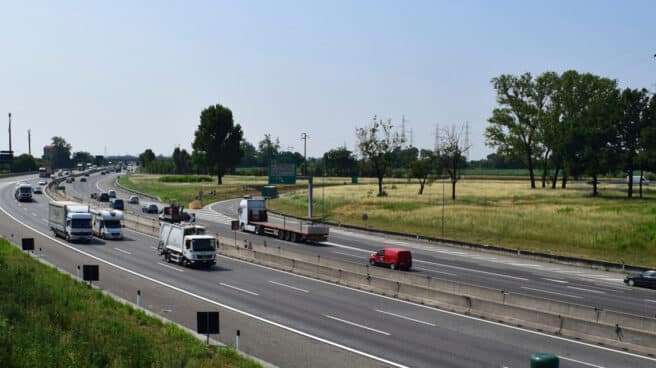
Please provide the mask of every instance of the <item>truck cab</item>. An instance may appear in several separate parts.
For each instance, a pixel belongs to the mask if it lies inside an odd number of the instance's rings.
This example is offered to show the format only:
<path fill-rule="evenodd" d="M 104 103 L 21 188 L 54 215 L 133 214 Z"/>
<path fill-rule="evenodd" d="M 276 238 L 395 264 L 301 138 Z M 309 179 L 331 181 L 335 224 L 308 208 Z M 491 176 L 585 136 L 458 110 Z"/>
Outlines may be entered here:
<path fill-rule="evenodd" d="M 240 201 L 238 212 L 239 224 L 241 232 L 245 231 L 256 232 L 257 228 L 252 222 L 267 222 L 268 218 L 265 201 L 265 198 L 245 198 Z"/>
<path fill-rule="evenodd" d="M 216 263 L 216 257 L 217 241 L 215 237 L 207 234 L 204 226 L 189 224 L 180 224 L 163 222 L 160 226 L 160 232 L 158 250 L 164 257 L 167 262 L 174 262 L 184 266 L 191 266 L 198 265 L 210 267 Z"/>

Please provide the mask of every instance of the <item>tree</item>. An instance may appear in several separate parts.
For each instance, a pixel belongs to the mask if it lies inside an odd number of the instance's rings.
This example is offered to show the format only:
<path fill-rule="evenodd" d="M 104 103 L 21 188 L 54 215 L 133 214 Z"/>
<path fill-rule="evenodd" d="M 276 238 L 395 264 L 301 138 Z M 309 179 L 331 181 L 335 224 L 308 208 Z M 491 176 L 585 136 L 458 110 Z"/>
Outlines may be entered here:
<path fill-rule="evenodd" d="M 628 179 L 628 190 L 627 197 L 632 199 L 633 193 L 633 173 L 637 165 L 643 167 L 639 163 L 638 159 L 641 147 L 641 131 L 648 126 L 649 113 L 648 109 L 650 100 L 645 89 L 639 90 L 626 88 L 622 92 L 620 98 L 620 103 L 622 111 L 622 117 L 617 127 L 617 131 L 616 150 L 622 162 L 621 167 L 627 173 Z"/>
<path fill-rule="evenodd" d="M 191 157 L 188 152 L 184 149 L 180 149 L 179 147 L 176 147 L 173 152 L 172 156 L 172 160 L 174 168 L 174 172 L 177 174 L 186 174 L 192 172 L 192 162 Z"/>
<path fill-rule="evenodd" d="M 464 133 L 465 125 L 463 124 L 458 127 L 455 125 L 443 130 L 442 139 L 439 149 L 440 167 L 447 171 L 452 185 L 452 200 L 456 200 L 456 184 L 458 180 L 459 172 L 464 166 L 464 156 L 471 146 L 465 146 L 464 141 Z"/>
<path fill-rule="evenodd" d="M 73 165 L 77 165 L 79 163 L 85 164 L 94 162 L 94 157 L 88 152 L 82 151 L 81 151 L 73 153 L 72 162 Z"/>
<path fill-rule="evenodd" d="M 411 176 L 419 181 L 420 187 L 418 194 L 422 196 L 424 189 L 425 185 L 433 171 L 433 168 L 435 164 L 435 158 L 432 152 L 428 151 L 429 152 L 422 152 L 422 157 L 416 160 L 411 163 L 410 168 Z"/>
<path fill-rule="evenodd" d="M 156 158 L 155 153 L 151 150 L 153 149 L 146 149 L 143 153 L 139 155 L 139 161 L 142 167 L 146 167 L 148 163 L 155 160 Z"/>
<path fill-rule="evenodd" d="M 323 158 L 326 168 L 326 174 L 332 176 L 351 176 L 355 174 L 357 169 L 357 161 L 351 151 L 344 147 L 341 147 L 329 150 L 328 152 L 324 153 Z"/>
<path fill-rule="evenodd" d="M 486 128 L 486 143 L 490 146 L 499 148 L 502 152 L 523 159 L 528 167 L 531 185 L 535 189 L 534 164 L 535 157 L 539 155 L 539 148 L 537 139 L 538 131 L 538 112 L 544 102 L 541 95 L 535 92 L 535 82 L 529 72 L 518 77 L 511 75 L 502 75 L 491 80 L 496 91 L 498 107 L 493 110 L 492 117 L 487 120 L 492 125 Z"/>
<path fill-rule="evenodd" d="M 22 154 L 12 160 L 14 161 L 11 164 L 11 172 L 25 172 L 36 171 L 38 167 L 35 159 L 31 155 L 27 154 Z"/>
<path fill-rule="evenodd" d="M 391 158 L 391 153 L 404 142 L 398 133 L 393 133 L 391 119 L 386 122 L 379 120 L 374 115 L 372 125 L 361 128 L 356 128 L 356 137 L 358 141 L 358 147 L 364 160 L 370 164 L 378 180 L 379 196 L 385 196 L 382 185 L 384 176 L 390 164 Z"/>
<path fill-rule="evenodd" d="M 278 137 L 275 141 L 273 141 L 270 134 L 266 133 L 263 140 L 258 143 L 258 159 L 260 166 L 269 166 L 272 160 L 276 157 L 279 152 L 280 148 L 280 142 Z"/>
<path fill-rule="evenodd" d="M 243 152 L 240 145 L 243 138 L 243 132 L 239 124 L 234 124 L 232 111 L 224 106 L 218 104 L 209 107 L 202 111 L 199 126 L 195 133 L 195 139 L 192 145 L 195 153 L 194 157 L 210 172 L 217 176 L 218 184 L 222 184 L 222 178 L 225 173 L 236 166 L 242 158 Z"/>
<path fill-rule="evenodd" d="M 254 167 L 258 165 L 257 159 L 257 151 L 254 145 L 244 139 L 240 144 L 241 148 L 244 153 L 240 162 L 238 166 L 243 167 Z"/>
<path fill-rule="evenodd" d="M 56 136 L 52 138 L 52 147 L 51 147 L 48 159 L 51 168 L 71 168 L 71 150 L 72 146 L 62 137 Z"/>

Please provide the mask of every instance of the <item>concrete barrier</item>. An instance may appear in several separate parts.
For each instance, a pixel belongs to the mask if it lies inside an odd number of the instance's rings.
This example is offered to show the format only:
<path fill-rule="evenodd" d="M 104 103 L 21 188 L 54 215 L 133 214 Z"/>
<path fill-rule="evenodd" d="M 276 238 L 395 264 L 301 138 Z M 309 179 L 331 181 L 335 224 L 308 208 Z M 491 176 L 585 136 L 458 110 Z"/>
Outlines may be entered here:
<path fill-rule="evenodd" d="M 599 315 L 598 322 L 613 325 L 618 324 L 622 326 L 634 329 L 639 331 L 643 331 L 651 333 L 656 333 L 656 319 L 639 316 L 618 312 L 607 310 L 600 310 Z"/>

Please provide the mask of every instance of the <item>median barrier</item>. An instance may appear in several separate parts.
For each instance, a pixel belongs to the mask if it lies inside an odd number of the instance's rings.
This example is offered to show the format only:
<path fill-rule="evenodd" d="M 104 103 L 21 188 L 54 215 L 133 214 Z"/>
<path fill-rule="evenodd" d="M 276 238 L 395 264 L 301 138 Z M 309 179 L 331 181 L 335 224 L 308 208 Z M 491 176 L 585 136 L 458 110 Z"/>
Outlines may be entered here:
<path fill-rule="evenodd" d="M 432 277 L 430 280 L 429 288 L 435 290 L 444 292 L 448 292 L 459 295 L 463 295 L 496 302 L 503 303 L 505 296 L 502 290 L 471 285 L 459 282 L 445 280 L 443 279 Z"/>
<path fill-rule="evenodd" d="M 342 270 L 340 273 L 340 277 L 338 281 L 339 284 L 360 289 L 367 284 L 367 275 Z"/>
<path fill-rule="evenodd" d="M 294 266 L 292 272 L 301 274 L 305 276 L 316 278 L 327 281 L 334 282 L 338 282 L 340 278 L 340 274 L 339 270 L 337 270 L 319 265 L 301 261 L 295 261 Z"/>
<path fill-rule="evenodd" d="M 607 310 L 600 310 L 598 320 L 599 323 L 604 323 L 613 325 L 616 324 L 637 330 L 652 333 L 656 333 L 656 319 L 649 317 L 640 316 L 619 312 Z"/>
<path fill-rule="evenodd" d="M 597 321 L 597 313 L 595 307 L 581 305 L 526 295 L 514 293 L 507 293 L 504 304 L 529 309 L 537 310 L 548 313 L 576 318 L 589 321 Z"/>
<path fill-rule="evenodd" d="M 439 291 L 407 284 L 400 284 L 399 290 L 397 294 L 398 298 L 422 304 L 454 311 L 464 313 L 469 309 L 469 303 L 466 297 L 449 293 Z"/>
<path fill-rule="evenodd" d="M 269 254 L 261 252 L 254 252 L 254 258 L 255 262 L 268 265 L 275 265 L 275 267 L 286 271 L 292 271 L 295 264 L 294 260 L 276 255 Z"/>

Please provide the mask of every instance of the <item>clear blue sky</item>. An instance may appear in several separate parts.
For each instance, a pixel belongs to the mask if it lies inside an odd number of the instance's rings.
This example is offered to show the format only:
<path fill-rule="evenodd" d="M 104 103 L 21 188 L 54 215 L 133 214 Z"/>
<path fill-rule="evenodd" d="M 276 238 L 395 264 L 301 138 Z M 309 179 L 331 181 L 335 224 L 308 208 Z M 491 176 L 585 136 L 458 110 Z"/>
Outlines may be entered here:
<path fill-rule="evenodd" d="M 323 1 L 239 1 L 121 2 L 57 1 L 37 2 L 7 1 L 0 3 L 0 149 L 7 149 L 6 114 L 12 111 L 14 151 L 27 153 L 27 128 L 32 130 L 32 153 L 39 156 L 53 135 L 64 136 L 76 150 L 113 154 L 137 154 L 150 147 L 158 154 L 170 155 L 175 145 L 190 149 L 201 109 L 218 102 L 231 108 L 247 139 L 255 144 L 267 133 L 279 137 L 283 148 L 290 146 L 302 153 L 301 131 L 309 133 L 308 155 L 316 156 L 339 145 L 354 149 L 354 127 L 367 125 L 374 113 L 399 123 L 404 113 L 414 134 L 414 146 L 432 149 L 435 126 L 471 121 L 472 158 L 480 158 L 492 151 L 484 145 L 483 131 L 496 101 L 489 79 L 502 73 L 579 70 L 617 79 L 621 86 L 656 89 L 656 2 L 652 1 Z"/>

